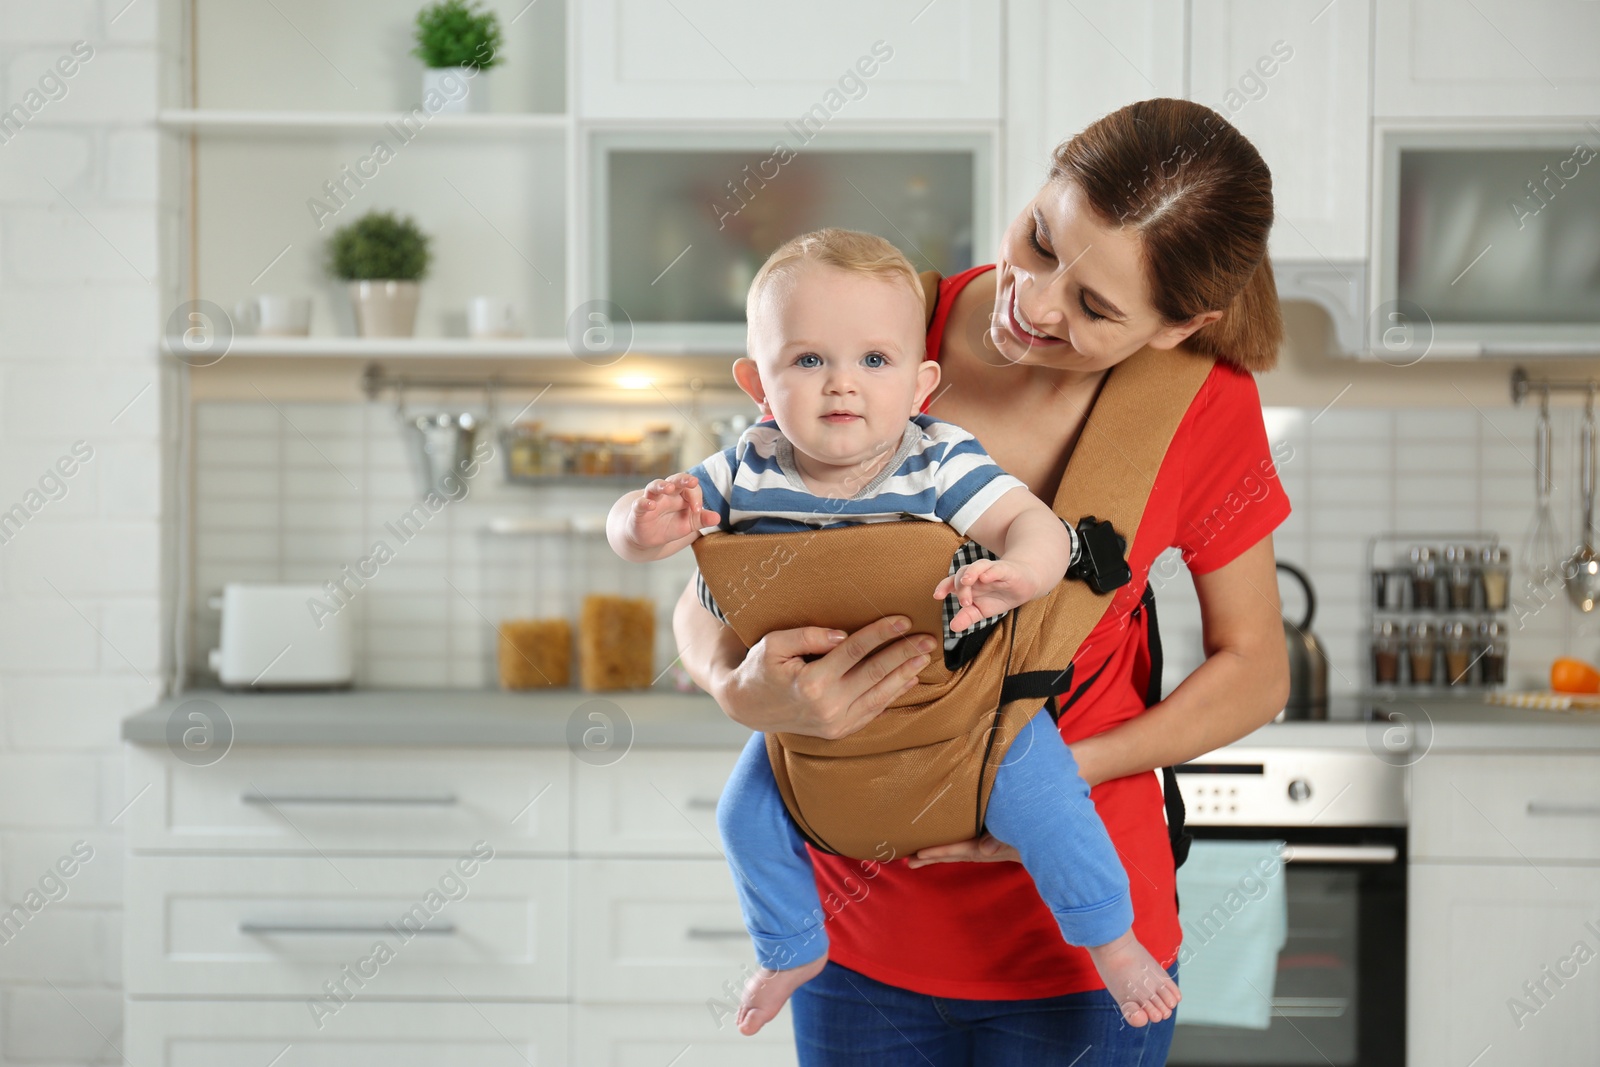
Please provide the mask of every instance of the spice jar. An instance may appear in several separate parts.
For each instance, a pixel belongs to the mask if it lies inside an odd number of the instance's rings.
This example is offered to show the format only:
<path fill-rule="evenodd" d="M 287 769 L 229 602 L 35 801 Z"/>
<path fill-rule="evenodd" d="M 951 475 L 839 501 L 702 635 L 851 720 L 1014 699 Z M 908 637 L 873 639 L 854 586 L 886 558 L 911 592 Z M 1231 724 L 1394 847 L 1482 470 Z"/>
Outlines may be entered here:
<path fill-rule="evenodd" d="M 1479 622 L 1477 630 L 1479 662 L 1481 666 L 1481 683 L 1486 686 L 1504 685 L 1506 681 L 1507 651 L 1507 638 L 1502 623 L 1494 619 L 1486 619 Z"/>
<path fill-rule="evenodd" d="M 1460 544 L 1445 546 L 1445 575 L 1448 606 L 1450 610 L 1459 611 L 1471 610 L 1473 606 L 1473 590 L 1475 574 L 1475 552 L 1470 545 Z"/>
<path fill-rule="evenodd" d="M 1498 613 L 1507 609 L 1510 571 L 1510 553 L 1504 545 L 1492 544 L 1480 549 L 1479 562 L 1484 609 Z"/>
<path fill-rule="evenodd" d="M 1436 552 L 1430 545 L 1413 545 L 1410 550 L 1412 581 L 1412 606 L 1419 610 L 1430 610 L 1436 607 L 1437 603 L 1436 591 L 1438 568 Z"/>
<path fill-rule="evenodd" d="M 1417 685 L 1433 685 L 1435 681 L 1435 669 L 1436 633 L 1434 624 L 1428 619 L 1412 621 L 1407 627 L 1407 649 L 1411 683 Z"/>
<path fill-rule="evenodd" d="M 1403 643 L 1400 627 L 1393 619 L 1374 620 L 1372 638 L 1373 673 L 1375 683 L 1381 685 L 1397 685 L 1400 677 L 1400 661 Z"/>
<path fill-rule="evenodd" d="M 1410 578 L 1410 568 L 1386 568 L 1378 567 L 1371 572 L 1373 603 L 1374 610 L 1383 611 L 1398 611 L 1404 609 L 1404 589 Z"/>
<path fill-rule="evenodd" d="M 1472 664 L 1472 641 L 1474 634 L 1471 624 L 1461 619 L 1451 619 L 1443 623 L 1440 628 L 1446 671 L 1445 679 L 1450 686 L 1470 685 L 1469 675 Z"/>

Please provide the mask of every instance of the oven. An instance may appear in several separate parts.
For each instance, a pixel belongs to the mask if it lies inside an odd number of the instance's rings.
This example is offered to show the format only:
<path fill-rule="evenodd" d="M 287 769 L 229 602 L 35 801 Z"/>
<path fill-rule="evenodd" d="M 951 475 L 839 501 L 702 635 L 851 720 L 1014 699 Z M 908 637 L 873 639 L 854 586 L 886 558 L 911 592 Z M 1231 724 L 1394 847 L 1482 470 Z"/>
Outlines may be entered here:
<path fill-rule="evenodd" d="M 1269 1027 L 1264 1030 L 1184 1024 L 1182 1004 L 1168 1064 L 1276 1067 L 1394 1067 L 1405 1060 L 1406 910 L 1406 818 L 1404 769 L 1366 749 L 1229 748 L 1175 768 L 1187 811 L 1187 828 L 1196 841 L 1287 841 L 1283 869 L 1288 910 L 1287 939 L 1277 959 Z"/>

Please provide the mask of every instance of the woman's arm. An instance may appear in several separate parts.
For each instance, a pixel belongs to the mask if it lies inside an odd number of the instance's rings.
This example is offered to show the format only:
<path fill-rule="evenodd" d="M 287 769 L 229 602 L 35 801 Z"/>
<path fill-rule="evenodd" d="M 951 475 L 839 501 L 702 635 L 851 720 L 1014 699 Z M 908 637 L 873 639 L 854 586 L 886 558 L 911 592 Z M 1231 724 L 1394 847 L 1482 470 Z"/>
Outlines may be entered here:
<path fill-rule="evenodd" d="M 1081 773 L 1090 784 L 1186 761 L 1231 743 L 1271 720 L 1286 704 L 1289 692 L 1289 667 L 1283 633 L 1271 534 L 1221 568 L 1193 578 L 1201 607 L 1205 661 L 1166 697 L 1147 711 L 1111 729 L 1076 742 L 1071 747 Z"/>
<path fill-rule="evenodd" d="M 833 739 L 853 734 L 914 684 L 938 642 L 925 633 L 902 637 L 911 622 L 904 616 L 889 616 L 851 634 L 815 627 L 775 631 L 747 650 L 734 631 L 699 604 L 692 579 L 674 609 L 673 627 L 681 661 L 693 681 L 713 697 L 730 718 L 754 730 L 788 732 Z"/>

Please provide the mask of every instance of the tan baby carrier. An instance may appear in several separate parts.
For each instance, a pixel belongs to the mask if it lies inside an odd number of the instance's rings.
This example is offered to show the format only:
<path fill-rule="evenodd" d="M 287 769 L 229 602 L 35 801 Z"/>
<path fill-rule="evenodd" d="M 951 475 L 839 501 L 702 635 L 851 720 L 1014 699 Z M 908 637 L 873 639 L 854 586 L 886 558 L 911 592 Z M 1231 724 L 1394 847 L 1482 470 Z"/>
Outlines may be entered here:
<path fill-rule="evenodd" d="M 804 836 L 822 851 L 884 863 L 926 847 L 974 838 L 982 832 L 990 788 L 1012 740 L 1044 703 L 1068 686 L 1079 647 L 1110 606 L 1113 592 L 1098 593 L 1082 580 L 1070 579 L 1043 598 L 1016 609 L 983 633 L 975 656 L 951 670 L 937 655 L 921 673 L 917 684 L 859 731 L 834 741 L 790 733 L 767 733 L 767 750 L 784 803 Z M 943 634 L 943 606 L 931 593 L 965 539 L 943 522 L 909 520 L 770 534 L 711 533 L 693 544 L 700 571 L 729 624 L 748 646 L 774 630 L 812 625 L 852 632 L 891 613 L 912 617 L 912 632 Z M 1212 357 L 1146 347 L 1118 364 L 1107 374 L 1071 456 L 1053 505 L 1056 514 L 1074 525 L 1085 515 L 1107 520 L 1131 548 L 1157 472 L 1179 424 L 1214 364 Z M 923 276 L 932 304 L 937 277 Z"/>

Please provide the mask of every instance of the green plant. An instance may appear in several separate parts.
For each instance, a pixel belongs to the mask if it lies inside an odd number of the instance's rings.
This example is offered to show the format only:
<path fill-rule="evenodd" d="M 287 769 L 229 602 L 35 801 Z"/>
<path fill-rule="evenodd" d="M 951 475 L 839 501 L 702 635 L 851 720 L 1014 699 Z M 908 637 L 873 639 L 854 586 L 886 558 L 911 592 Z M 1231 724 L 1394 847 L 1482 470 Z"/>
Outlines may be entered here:
<path fill-rule="evenodd" d="M 373 211 L 333 233 L 327 243 L 328 269 L 336 277 L 345 281 L 378 279 L 419 280 L 425 275 L 430 260 L 429 239 L 409 217 L 398 217 L 393 213 Z"/>
<path fill-rule="evenodd" d="M 502 39 L 498 16 L 492 11 L 479 11 L 476 0 L 470 6 L 463 0 L 442 0 L 421 9 L 416 16 L 416 48 L 411 52 L 431 68 L 468 66 L 485 71 L 495 65 Z"/>

